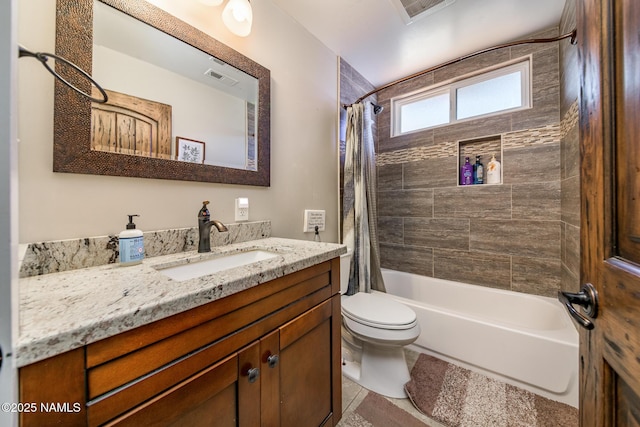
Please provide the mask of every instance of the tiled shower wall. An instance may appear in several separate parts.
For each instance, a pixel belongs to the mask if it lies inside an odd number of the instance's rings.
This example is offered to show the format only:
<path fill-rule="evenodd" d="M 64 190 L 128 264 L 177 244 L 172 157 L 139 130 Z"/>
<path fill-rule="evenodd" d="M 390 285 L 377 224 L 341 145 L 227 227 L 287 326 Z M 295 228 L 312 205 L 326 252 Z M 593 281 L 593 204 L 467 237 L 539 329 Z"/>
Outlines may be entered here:
<path fill-rule="evenodd" d="M 378 102 L 386 108 L 376 117 L 377 127 L 379 222 L 383 267 L 475 284 L 555 297 L 559 288 L 577 290 L 579 271 L 579 163 L 577 124 L 577 48 L 565 42 L 515 47 L 483 55 L 379 92 Z M 390 139 L 390 98 L 429 85 L 529 54 L 533 57 L 533 109 L 444 127 Z M 503 141 L 503 185 L 457 187 L 457 143 L 462 140 L 486 138 Z M 341 61 L 341 104 L 349 104 L 373 87 L 345 62 Z M 575 4 L 568 0 L 561 24 L 562 34 L 575 23 Z M 557 28 L 530 37 L 550 37 L 558 34 Z M 341 144 L 341 161 L 343 165 L 344 144 Z"/>
<path fill-rule="evenodd" d="M 498 50 L 447 67 L 380 92 L 377 101 L 386 108 L 378 118 L 378 208 L 382 266 L 398 270 L 480 285 L 554 297 L 561 286 L 562 269 L 562 202 L 561 151 L 562 129 L 560 117 L 559 44 L 555 43 L 526 45 Z M 390 98 L 526 55 L 532 55 L 533 109 L 459 123 L 394 138 L 390 137 Z M 457 141 L 493 137 L 502 140 L 503 185 L 457 186 L 458 169 Z M 551 37 L 558 34 L 557 27 L 530 37 Z M 483 157 L 485 165 L 490 159 Z"/>
<path fill-rule="evenodd" d="M 576 46 L 571 45 L 569 41 L 563 40 L 560 44 L 560 110 L 562 119 L 561 160 L 561 190 L 562 194 L 561 213 L 561 259 L 562 263 L 561 280 L 561 289 L 575 292 L 579 291 L 580 263 L 580 183 L 579 179 L 580 165 L 578 122 L 579 70 Z M 562 34 L 570 32 L 576 25 L 576 0 L 566 0 L 560 24 L 560 30 Z"/>

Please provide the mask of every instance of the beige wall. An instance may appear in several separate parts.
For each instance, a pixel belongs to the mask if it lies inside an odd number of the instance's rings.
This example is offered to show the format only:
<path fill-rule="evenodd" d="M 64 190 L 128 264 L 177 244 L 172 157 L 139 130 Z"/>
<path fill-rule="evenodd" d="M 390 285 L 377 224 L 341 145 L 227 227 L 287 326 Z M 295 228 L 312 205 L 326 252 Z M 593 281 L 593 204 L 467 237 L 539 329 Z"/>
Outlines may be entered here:
<path fill-rule="evenodd" d="M 338 184 L 337 101 L 338 69 L 337 56 L 285 14 L 269 0 L 253 1 L 254 23 L 252 34 L 246 38 L 235 37 L 224 28 L 219 16 L 223 7 L 209 8 L 194 0 L 153 0 L 152 2 L 263 65 L 271 71 L 271 188 L 176 181 L 52 173 L 53 105 L 53 78 L 35 60 L 21 59 L 18 70 L 19 88 L 19 189 L 20 243 L 115 234 L 124 228 L 127 213 L 140 213 L 137 224 L 143 231 L 194 226 L 201 200 L 210 199 L 212 216 L 224 222 L 234 222 L 234 199 L 241 196 L 250 198 L 250 220 L 272 220 L 273 236 L 311 240 L 314 235 L 301 233 L 304 208 L 326 210 L 327 225 L 321 240 L 332 242 L 338 241 Z M 18 41 L 29 50 L 54 52 L 55 47 L 55 1 L 19 0 Z"/>

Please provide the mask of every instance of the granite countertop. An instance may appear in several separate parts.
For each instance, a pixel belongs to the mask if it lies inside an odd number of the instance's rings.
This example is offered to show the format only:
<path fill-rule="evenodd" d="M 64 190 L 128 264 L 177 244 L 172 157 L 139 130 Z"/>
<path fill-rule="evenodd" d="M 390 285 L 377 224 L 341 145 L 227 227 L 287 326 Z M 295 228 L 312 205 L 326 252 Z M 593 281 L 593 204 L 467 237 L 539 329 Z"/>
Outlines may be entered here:
<path fill-rule="evenodd" d="M 347 252 L 344 245 L 269 237 L 262 239 L 212 248 L 212 253 L 202 254 L 192 251 L 144 259 L 142 264 L 124 267 L 114 264 L 23 278 L 19 282 L 19 335 L 15 350 L 15 360 L 18 367 L 26 365 L 196 307 L 336 257 Z M 276 252 L 279 256 L 251 264 L 184 281 L 173 280 L 158 271 L 155 267 L 166 267 L 183 263 L 253 249 L 258 249 Z"/>

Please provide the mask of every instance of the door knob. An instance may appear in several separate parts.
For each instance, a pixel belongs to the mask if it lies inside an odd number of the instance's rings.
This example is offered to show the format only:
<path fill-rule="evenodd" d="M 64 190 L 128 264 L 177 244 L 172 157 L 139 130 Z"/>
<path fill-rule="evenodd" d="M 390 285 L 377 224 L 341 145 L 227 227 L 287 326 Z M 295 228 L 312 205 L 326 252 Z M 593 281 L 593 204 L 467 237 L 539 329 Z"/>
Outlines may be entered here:
<path fill-rule="evenodd" d="M 580 292 L 574 293 L 559 291 L 558 296 L 559 301 L 564 304 L 570 315 L 583 327 L 589 330 L 594 328 L 593 322 L 587 317 L 577 311 L 573 305 L 574 304 L 580 305 L 583 309 L 584 313 L 592 319 L 597 317 L 598 311 L 598 296 L 595 287 L 590 283 L 586 283 L 581 288 Z"/>

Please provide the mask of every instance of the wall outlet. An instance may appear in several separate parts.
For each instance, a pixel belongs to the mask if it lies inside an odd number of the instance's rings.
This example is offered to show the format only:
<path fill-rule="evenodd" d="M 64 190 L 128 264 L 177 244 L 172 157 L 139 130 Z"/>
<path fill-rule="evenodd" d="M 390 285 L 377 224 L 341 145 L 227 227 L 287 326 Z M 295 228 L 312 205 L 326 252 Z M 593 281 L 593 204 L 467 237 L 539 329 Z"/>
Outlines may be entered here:
<path fill-rule="evenodd" d="M 315 232 L 315 227 L 318 226 L 318 231 L 325 231 L 325 210 L 304 210 L 304 227 L 303 232 Z"/>
<path fill-rule="evenodd" d="M 248 221 L 249 215 L 249 205 L 248 198 L 241 197 L 235 199 L 235 221 Z"/>

